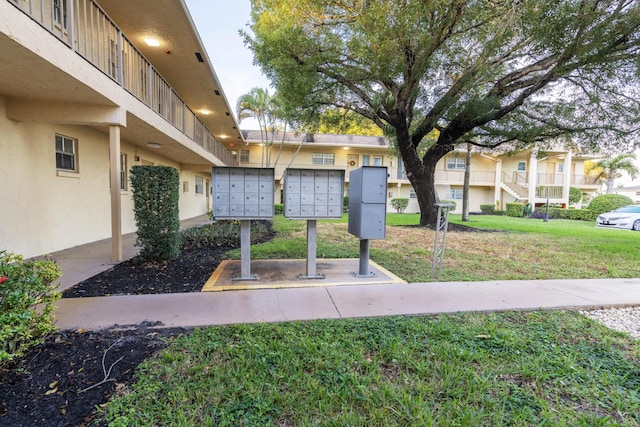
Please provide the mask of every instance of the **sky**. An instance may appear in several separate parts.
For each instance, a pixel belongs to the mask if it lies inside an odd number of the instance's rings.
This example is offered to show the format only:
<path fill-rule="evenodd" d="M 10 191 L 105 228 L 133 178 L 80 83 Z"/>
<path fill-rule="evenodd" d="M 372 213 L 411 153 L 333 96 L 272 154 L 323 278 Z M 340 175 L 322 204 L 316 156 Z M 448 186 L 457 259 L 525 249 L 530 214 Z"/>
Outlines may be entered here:
<path fill-rule="evenodd" d="M 250 20 L 251 0 L 235 0 L 231 1 L 213 0 L 185 0 L 188 8 L 229 104 L 235 117 L 235 109 L 238 98 L 255 87 L 269 88 L 270 84 L 268 79 L 263 75 L 258 67 L 253 65 L 253 54 L 244 44 L 242 38 L 239 34 L 239 29 L 245 29 Z M 249 118 L 240 123 L 242 129 L 258 129 L 257 122 Z"/>

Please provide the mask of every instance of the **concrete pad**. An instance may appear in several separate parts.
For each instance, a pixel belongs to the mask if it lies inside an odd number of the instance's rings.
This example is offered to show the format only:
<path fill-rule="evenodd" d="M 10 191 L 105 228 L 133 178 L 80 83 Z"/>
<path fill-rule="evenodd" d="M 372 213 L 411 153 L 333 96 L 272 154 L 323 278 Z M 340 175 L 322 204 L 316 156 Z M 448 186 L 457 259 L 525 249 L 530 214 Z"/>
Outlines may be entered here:
<path fill-rule="evenodd" d="M 74 298 L 62 299 L 56 302 L 57 308 L 54 312 L 56 326 L 61 329 L 78 329 L 97 330 L 116 325 L 124 325 L 137 324 L 145 321 L 160 322 L 166 327 L 178 326 L 187 327 L 240 323 L 273 322 L 292 320 L 307 320 L 319 318 L 335 318 L 339 317 L 331 298 L 323 288 L 308 288 L 306 289 L 290 289 L 285 296 L 278 290 L 259 290 L 248 292 L 210 293 L 190 293 Z"/>
<path fill-rule="evenodd" d="M 615 279 L 600 279 L 578 280 L 554 280 L 538 281 L 538 283 L 546 288 L 573 295 L 579 295 L 594 306 L 623 305 L 637 305 L 640 298 L 640 278 L 619 278 Z"/>
<path fill-rule="evenodd" d="M 370 277 L 359 277 L 359 259 L 316 259 L 316 273 L 321 278 L 303 278 L 308 274 L 306 260 L 255 260 L 251 262 L 250 274 L 256 276 L 257 280 L 239 279 L 241 275 L 241 260 L 226 260 L 221 263 L 202 288 L 202 292 L 233 290 L 293 288 L 304 287 L 325 287 L 351 285 L 398 284 L 407 284 L 402 279 L 372 261 L 369 261 Z"/>

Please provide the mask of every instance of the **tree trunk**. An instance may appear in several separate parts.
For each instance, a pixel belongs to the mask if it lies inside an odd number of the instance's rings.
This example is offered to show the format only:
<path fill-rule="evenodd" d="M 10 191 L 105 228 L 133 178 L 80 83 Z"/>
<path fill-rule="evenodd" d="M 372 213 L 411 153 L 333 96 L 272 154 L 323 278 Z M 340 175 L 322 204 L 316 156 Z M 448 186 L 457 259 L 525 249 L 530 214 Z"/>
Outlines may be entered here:
<path fill-rule="evenodd" d="M 464 180 L 463 195 L 462 218 L 461 218 L 463 222 L 469 222 L 469 194 L 470 174 L 471 154 L 472 146 L 469 142 L 467 145 L 467 151 L 465 167 Z"/>
<path fill-rule="evenodd" d="M 608 178 L 606 181 L 606 194 L 610 194 L 613 192 L 614 180 L 613 178 Z"/>
<path fill-rule="evenodd" d="M 435 183 L 435 176 L 436 166 L 440 159 L 453 150 L 454 146 L 450 145 L 443 146 L 435 144 L 428 149 L 422 160 L 414 170 L 407 169 L 407 175 L 416 193 L 418 203 L 420 207 L 420 225 L 435 228 L 437 221 L 437 214 L 438 210 L 435 204 L 439 202 L 436 192 Z"/>

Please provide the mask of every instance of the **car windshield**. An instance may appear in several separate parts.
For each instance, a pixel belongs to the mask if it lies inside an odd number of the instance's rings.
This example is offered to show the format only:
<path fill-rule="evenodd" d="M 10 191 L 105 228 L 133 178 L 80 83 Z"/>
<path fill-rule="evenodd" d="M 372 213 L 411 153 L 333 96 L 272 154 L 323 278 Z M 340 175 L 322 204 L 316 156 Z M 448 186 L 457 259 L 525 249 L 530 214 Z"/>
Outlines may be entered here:
<path fill-rule="evenodd" d="M 633 206 L 625 206 L 615 210 L 615 212 L 634 213 L 640 213 L 640 205 L 635 205 Z"/>

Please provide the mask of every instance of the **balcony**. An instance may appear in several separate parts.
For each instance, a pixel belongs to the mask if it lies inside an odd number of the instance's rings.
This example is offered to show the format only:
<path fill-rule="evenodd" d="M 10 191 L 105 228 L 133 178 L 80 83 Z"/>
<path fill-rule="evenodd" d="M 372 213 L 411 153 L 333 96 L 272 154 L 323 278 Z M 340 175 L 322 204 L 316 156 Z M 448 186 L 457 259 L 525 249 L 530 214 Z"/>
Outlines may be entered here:
<path fill-rule="evenodd" d="M 161 75 L 109 17 L 101 7 L 93 0 L 54 0 L 50 1 L 32 0 L 6 0 L 18 8 L 54 36 L 120 86 L 205 150 L 215 156 L 227 165 L 238 165 L 233 156 Z"/>

